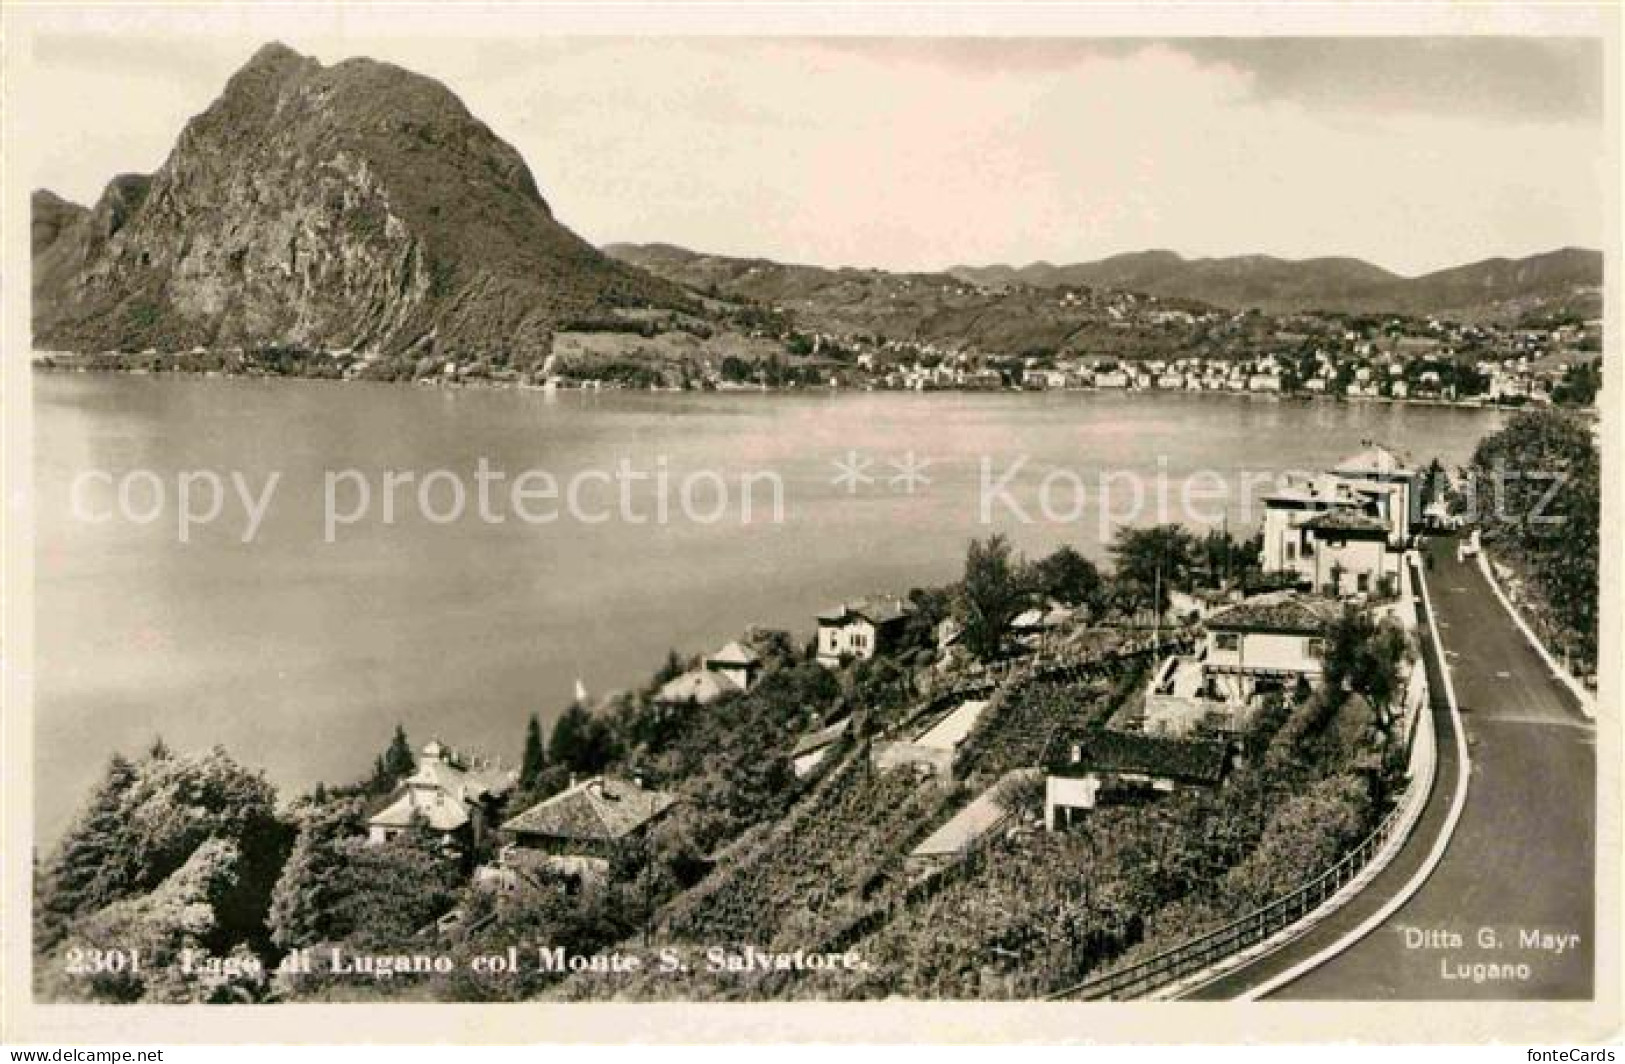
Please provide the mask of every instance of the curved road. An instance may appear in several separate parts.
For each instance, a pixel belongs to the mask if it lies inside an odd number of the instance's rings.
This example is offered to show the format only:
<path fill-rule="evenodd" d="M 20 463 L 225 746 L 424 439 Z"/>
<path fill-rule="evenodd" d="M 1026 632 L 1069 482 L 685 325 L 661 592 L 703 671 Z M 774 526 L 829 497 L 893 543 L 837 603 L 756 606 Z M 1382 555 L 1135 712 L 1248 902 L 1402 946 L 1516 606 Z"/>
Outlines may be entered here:
<path fill-rule="evenodd" d="M 1427 546 L 1433 560 L 1428 586 L 1466 730 L 1471 772 L 1465 808 L 1442 861 L 1414 897 L 1355 945 L 1271 994 L 1270 1000 L 1590 1000 L 1593 995 L 1595 729 L 1515 627 L 1474 561 L 1456 562 L 1453 540 Z M 1433 705 L 1440 767 L 1422 821 L 1394 862 L 1345 907 L 1290 945 L 1191 994 L 1194 999 L 1231 999 L 1325 949 L 1376 911 L 1408 881 L 1432 848 L 1447 815 L 1459 769 L 1452 718 L 1441 696 Z"/>

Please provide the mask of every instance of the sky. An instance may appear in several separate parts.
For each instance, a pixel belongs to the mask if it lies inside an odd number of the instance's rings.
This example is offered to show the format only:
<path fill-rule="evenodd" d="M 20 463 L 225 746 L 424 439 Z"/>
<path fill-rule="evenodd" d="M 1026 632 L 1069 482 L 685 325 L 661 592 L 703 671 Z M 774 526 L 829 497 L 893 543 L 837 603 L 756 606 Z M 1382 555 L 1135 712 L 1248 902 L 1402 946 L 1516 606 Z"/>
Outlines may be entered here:
<path fill-rule="evenodd" d="M 663 241 L 711 252 L 807 263 L 927 270 L 962 264 L 1084 261 L 1150 247 L 1188 255 L 1356 256 L 1408 275 L 1485 258 L 1605 243 L 1603 48 L 1597 39 L 1504 37 L 1095 39 L 941 38 L 723 38 L 303 39 L 292 33 L 283 42 L 326 63 L 364 54 L 438 78 L 527 159 L 556 216 L 593 243 Z M 55 106 L 15 118 L 32 158 L 32 184 L 89 204 L 114 173 L 157 169 L 186 119 L 205 108 L 263 40 L 42 36 L 32 39 L 32 97 Z"/>

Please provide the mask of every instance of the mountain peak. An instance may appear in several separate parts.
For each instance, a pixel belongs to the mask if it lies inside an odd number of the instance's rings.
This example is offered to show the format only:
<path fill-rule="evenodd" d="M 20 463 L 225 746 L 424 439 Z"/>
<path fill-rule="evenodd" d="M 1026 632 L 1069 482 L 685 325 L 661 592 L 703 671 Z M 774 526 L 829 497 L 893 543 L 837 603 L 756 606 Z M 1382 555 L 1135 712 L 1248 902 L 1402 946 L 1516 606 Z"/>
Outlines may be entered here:
<path fill-rule="evenodd" d="M 243 69 L 262 67 L 285 66 L 291 64 L 303 64 L 312 60 L 280 41 L 273 40 L 259 47 L 245 64 Z"/>
<path fill-rule="evenodd" d="M 526 365 L 545 359 L 556 323 L 630 304 L 680 305 L 685 300 L 672 286 L 604 257 L 553 218 L 523 157 L 471 114 L 452 91 L 438 81 L 386 63 L 351 59 L 328 67 L 276 41 L 262 47 L 231 77 L 217 101 L 186 125 L 168 159 L 155 174 L 115 177 L 86 221 L 85 235 L 36 276 L 35 340 L 61 350 L 279 344 L 469 358 Z"/>

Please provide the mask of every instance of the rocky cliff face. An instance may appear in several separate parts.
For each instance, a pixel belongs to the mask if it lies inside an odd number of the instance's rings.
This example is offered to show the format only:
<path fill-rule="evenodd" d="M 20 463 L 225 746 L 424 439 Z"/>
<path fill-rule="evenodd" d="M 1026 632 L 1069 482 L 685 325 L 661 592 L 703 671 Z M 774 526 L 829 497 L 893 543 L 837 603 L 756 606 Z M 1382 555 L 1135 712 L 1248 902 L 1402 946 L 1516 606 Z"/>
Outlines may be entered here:
<path fill-rule="evenodd" d="M 442 84 L 387 64 L 357 58 L 328 67 L 275 43 L 260 50 L 207 111 L 190 121 L 158 173 L 117 177 L 89 212 L 42 192 L 34 196 L 34 330 L 36 347 L 55 350 L 176 349 L 277 344 L 470 358 L 522 366 L 544 359 L 556 324 L 629 306 L 681 306 L 685 299 L 673 285 L 603 256 L 554 219 L 522 157 L 477 120 Z"/>

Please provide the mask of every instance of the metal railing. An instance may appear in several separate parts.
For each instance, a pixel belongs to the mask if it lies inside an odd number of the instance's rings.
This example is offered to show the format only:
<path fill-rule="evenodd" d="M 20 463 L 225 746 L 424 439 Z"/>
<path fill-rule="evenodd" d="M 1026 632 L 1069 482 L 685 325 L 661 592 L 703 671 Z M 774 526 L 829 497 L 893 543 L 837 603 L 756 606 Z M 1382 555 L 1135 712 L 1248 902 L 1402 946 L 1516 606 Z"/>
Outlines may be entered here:
<path fill-rule="evenodd" d="M 1405 738 L 1413 776 L 1403 796 L 1369 835 L 1326 871 L 1287 894 L 1242 917 L 1145 960 L 1104 973 L 1047 996 L 1051 999 L 1099 1000 L 1140 997 L 1246 950 L 1301 920 L 1354 880 L 1397 831 L 1408 831 L 1432 785 L 1433 764 L 1420 772 L 1415 769 L 1412 742 L 1419 729 L 1412 721 Z M 1441 649 L 1425 644 L 1423 658 L 1426 669 L 1419 714 L 1431 713 L 1433 701 L 1444 697 L 1430 670 L 1443 667 Z M 1418 611 L 1425 609 L 1425 601 L 1416 599 Z"/>
<path fill-rule="evenodd" d="M 1047 999 L 1102 1000 L 1138 998 L 1172 982 L 1205 969 L 1268 938 L 1308 915 L 1355 879 L 1401 824 L 1409 803 L 1402 801 L 1350 852 L 1318 876 L 1280 898 L 1236 920 L 1140 962 L 1098 975 L 1074 986 L 1048 995 Z"/>

